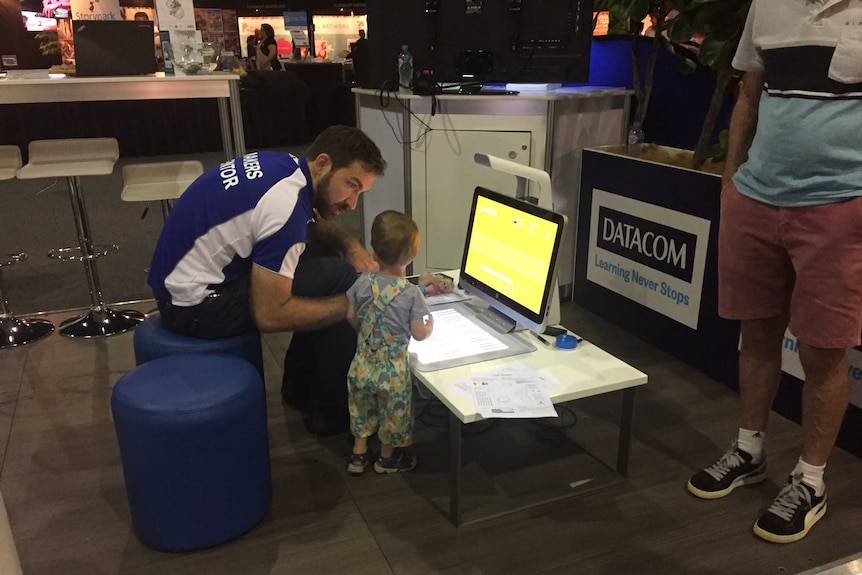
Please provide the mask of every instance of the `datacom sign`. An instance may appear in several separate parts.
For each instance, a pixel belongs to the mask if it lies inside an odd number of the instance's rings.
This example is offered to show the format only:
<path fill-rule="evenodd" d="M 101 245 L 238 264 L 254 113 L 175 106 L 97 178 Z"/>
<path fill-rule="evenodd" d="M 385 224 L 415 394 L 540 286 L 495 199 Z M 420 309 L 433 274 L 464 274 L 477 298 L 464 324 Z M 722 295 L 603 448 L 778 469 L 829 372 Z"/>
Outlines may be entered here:
<path fill-rule="evenodd" d="M 675 320 L 693 329 L 697 329 L 710 227 L 710 222 L 705 219 L 600 190 L 593 190 L 587 269 L 588 280 Z"/>

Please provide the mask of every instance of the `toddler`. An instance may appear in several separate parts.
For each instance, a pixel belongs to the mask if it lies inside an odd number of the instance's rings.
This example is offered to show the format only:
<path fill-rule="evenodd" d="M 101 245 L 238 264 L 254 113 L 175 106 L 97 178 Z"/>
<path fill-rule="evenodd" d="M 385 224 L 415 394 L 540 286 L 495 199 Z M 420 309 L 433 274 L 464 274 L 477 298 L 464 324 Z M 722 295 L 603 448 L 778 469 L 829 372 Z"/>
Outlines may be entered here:
<path fill-rule="evenodd" d="M 350 474 L 359 475 L 373 462 L 376 473 L 397 473 L 413 470 L 417 460 L 403 448 L 412 444 L 412 382 L 407 349 L 411 335 L 418 340 L 426 339 L 433 330 L 433 321 L 421 290 L 404 278 L 405 269 L 415 257 L 419 249 L 419 232 L 416 223 L 407 215 L 391 210 L 380 213 L 373 221 L 371 232 L 371 246 L 381 271 L 362 274 L 348 291 L 349 305 L 347 317 L 358 333 L 357 349 L 348 374 L 348 405 L 354 445 L 347 469 Z M 381 444 L 380 458 L 374 463 L 374 455 L 367 445 L 368 437 L 377 432 Z"/>

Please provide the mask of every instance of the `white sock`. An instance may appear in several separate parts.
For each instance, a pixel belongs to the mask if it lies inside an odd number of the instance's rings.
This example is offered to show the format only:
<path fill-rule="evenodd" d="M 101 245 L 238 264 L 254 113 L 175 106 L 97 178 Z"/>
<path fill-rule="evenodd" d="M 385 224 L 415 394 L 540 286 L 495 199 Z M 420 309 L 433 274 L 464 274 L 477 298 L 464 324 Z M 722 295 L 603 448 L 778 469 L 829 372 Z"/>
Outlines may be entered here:
<path fill-rule="evenodd" d="M 752 459 L 753 463 L 759 463 L 764 456 L 764 444 L 766 432 L 761 431 L 757 431 L 739 428 L 737 446 L 741 450 L 752 455 Z"/>
<path fill-rule="evenodd" d="M 796 466 L 793 471 L 793 474 L 802 473 L 802 482 L 815 490 L 815 495 L 821 497 L 825 491 L 825 484 L 823 478 L 825 468 L 825 464 L 821 466 L 814 466 L 803 461 L 800 457 Z"/>

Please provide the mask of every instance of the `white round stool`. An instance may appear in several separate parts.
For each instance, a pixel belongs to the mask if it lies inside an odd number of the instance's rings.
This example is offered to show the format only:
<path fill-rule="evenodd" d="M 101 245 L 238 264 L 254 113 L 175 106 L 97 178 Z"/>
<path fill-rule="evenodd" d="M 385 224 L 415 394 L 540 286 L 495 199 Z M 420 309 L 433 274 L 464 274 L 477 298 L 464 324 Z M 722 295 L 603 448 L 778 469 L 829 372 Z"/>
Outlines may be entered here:
<path fill-rule="evenodd" d="M 134 327 L 144 319 L 144 314 L 135 310 L 119 310 L 110 308 L 104 303 L 95 259 L 116 251 L 117 245 L 93 246 L 84 198 L 80 188 L 80 176 L 110 175 L 119 156 L 118 142 L 113 138 L 82 138 L 76 139 L 38 140 L 29 143 L 29 162 L 18 171 L 18 179 L 28 179 L 54 177 L 63 177 L 67 179 L 78 238 L 79 247 L 54 249 L 49 253 L 50 257 L 66 261 L 75 260 L 83 262 L 91 298 L 91 308 L 87 313 L 67 319 L 61 323 L 59 331 L 64 336 L 75 338 L 87 338 L 112 335 L 124 332 Z"/>
<path fill-rule="evenodd" d="M 0 349 L 15 347 L 37 341 L 51 334 L 55 328 L 51 322 L 41 319 L 35 319 L 25 320 L 14 316 L 10 310 L 5 291 L 2 274 L 2 268 L 26 260 L 27 256 L 24 252 L 16 254 L 0 254 Z M 22 163 L 20 149 L 13 145 L 2 145 L 0 149 L 0 180 L 7 180 L 15 177 Z"/>

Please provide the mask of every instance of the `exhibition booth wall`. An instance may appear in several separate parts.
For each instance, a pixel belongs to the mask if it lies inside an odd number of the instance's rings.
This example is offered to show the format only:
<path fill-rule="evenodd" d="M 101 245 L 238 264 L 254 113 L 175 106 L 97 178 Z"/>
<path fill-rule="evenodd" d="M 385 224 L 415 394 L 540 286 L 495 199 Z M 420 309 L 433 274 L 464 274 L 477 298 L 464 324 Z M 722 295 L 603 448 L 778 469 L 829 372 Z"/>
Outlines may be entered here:
<path fill-rule="evenodd" d="M 721 185 L 720 176 L 627 156 L 622 146 L 583 150 L 576 246 L 574 301 L 651 344 L 679 358 L 727 386 L 738 390 L 739 322 L 722 319 L 718 314 L 718 253 L 717 248 Z M 801 396 L 804 374 L 799 361 L 797 339 L 788 331 L 783 343 L 782 382 L 773 409 L 796 422 L 802 421 Z M 848 351 L 850 403 L 836 444 L 857 456 L 862 456 L 862 446 L 857 439 L 862 435 L 862 347 Z"/>

